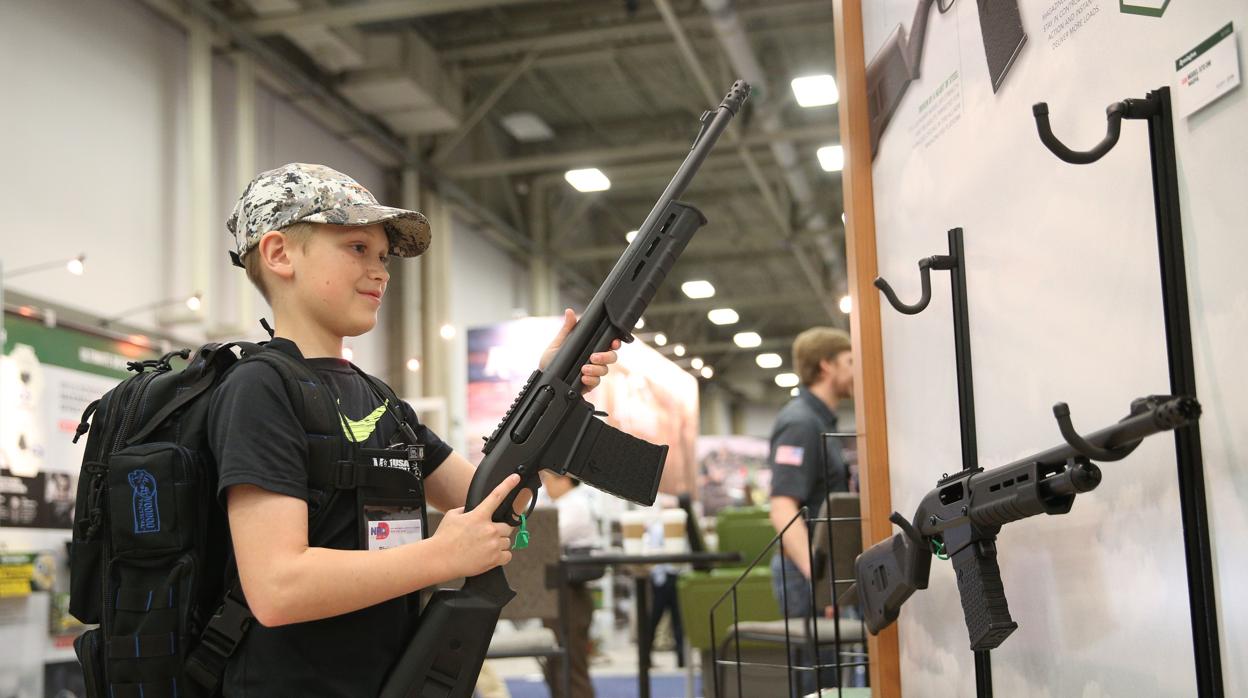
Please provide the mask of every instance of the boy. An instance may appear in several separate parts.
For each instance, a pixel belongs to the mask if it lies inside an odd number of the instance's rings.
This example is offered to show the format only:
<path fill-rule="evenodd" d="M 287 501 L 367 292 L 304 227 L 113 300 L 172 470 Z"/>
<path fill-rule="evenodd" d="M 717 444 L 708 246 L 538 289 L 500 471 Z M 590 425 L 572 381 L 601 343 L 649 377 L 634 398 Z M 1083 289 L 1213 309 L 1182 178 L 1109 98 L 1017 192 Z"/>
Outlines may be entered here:
<path fill-rule="evenodd" d="M 307 472 L 309 441 L 275 369 L 250 361 L 233 370 L 215 394 L 209 416 L 210 445 L 219 469 L 218 494 L 226 508 L 242 590 L 256 620 L 227 665 L 222 687 L 225 696 L 376 696 L 392 663 L 413 631 L 417 590 L 459 577 L 475 575 L 511 560 L 508 525 L 491 522 L 490 515 L 519 481 L 511 475 L 480 506 L 465 514 L 462 508 L 475 468 L 417 420 L 408 403 L 392 404 L 358 369 L 340 358 L 343 338 L 372 330 L 390 276 L 385 266 L 392 256 L 416 257 L 429 246 L 428 221 L 417 212 L 380 206 L 366 188 L 329 167 L 294 163 L 261 174 L 248 185 L 227 224 L 236 241 L 233 256 L 273 308 L 275 336 L 269 348 L 301 357 L 334 394 L 344 430 L 333 436 L 354 454 L 357 448 L 383 449 L 423 444 L 423 462 L 419 466 L 428 503 L 447 513 L 435 536 L 384 549 L 377 541 L 364 488 L 319 490 Z M 591 389 L 616 359 L 615 351 L 596 353 L 582 370 L 582 382 Z M 576 321 L 569 309 L 562 329 L 543 356 L 546 364 Z"/>

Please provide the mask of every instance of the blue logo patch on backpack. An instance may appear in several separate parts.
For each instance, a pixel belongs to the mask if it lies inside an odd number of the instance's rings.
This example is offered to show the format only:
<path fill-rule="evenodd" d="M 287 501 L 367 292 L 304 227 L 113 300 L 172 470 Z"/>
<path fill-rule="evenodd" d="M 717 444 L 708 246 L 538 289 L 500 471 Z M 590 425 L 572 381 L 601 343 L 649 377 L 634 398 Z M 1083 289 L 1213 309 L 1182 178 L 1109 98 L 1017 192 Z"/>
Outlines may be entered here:
<path fill-rule="evenodd" d="M 135 534 L 154 533 L 160 532 L 160 523 L 157 496 L 157 485 L 155 477 L 145 470 L 137 469 L 128 474 L 128 481 L 132 489 L 132 509 Z"/>

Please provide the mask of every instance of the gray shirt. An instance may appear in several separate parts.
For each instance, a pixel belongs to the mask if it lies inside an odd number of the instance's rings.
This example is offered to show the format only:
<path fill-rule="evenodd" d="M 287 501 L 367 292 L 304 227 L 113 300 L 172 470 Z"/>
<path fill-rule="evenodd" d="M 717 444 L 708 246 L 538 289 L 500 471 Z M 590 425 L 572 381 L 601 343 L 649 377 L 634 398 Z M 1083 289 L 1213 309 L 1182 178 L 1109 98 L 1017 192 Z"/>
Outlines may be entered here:
<path fill-rule="evenodd" d="M 822 460 L 821 434 L 837 431 L 837 418 L 828 406 L 805 387 L 801 387 L 798 394 L 781 410 L 776 419 L 770 440 L 769 461 L 772 475 L 771 496 L 789 496 L 808 508 L 809 516 L 815 516 L 827 492 L 848 490 L 848 469 L 843 460 L 840 447 L 835 439 L 829 439 L 826 465 Z"/>

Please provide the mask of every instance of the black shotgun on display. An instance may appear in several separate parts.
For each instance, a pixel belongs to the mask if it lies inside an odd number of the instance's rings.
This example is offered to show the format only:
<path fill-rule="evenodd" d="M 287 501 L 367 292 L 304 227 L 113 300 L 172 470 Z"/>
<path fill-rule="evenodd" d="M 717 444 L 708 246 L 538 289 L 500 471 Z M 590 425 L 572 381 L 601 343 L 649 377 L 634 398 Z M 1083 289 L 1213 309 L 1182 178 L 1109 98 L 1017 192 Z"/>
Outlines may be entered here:
<path fill-rule="evenodd" d="M 1133 401 L 1128 417 L 1085 438 L 1074 431 L 1066 403 L 1058 403 L 1053 410 L 1066 443 L 999 468 L 964 470 L 945 478 L 923 498 L 911 522 L 894 512 L 889 519 L 903 531 L 861 553 L 855 564 L 856 585 L 868 629 L 874 634 L 896 621 L 902 605 L 916 590 L 927 588 L 932 554 L 953 560 L 972 651 L 994 650 L 1018 625 L 1011 619 L 996 557 L 995 538 L 1003 525 L 1039 514 L 1068 514 L 1077 494 L 1095 489 L 1103 476 L 1092 460 L 1111 461 L 1127 457 L 1145 437 L 1194 425 L 1202 412 L 1199 403 L 1191 397 L 1150 396 Z"/>
<path fill-rule="evenodd" d="M 568 475 L 614 495 L 648 506 L 655 500 L 668 446 L 654 445 L 620 431 L 597 419 L 593 405 L 581 396 L 580 368 L 592 353 L 608 350 L 614 340 L 631 341 L 633 328 L 689 240 L 707 220 L 696 208 L 677 200 L 749 94 L 750 85 L 738 79 L 717 108 L 702 115 L 702 125 L 691 151 L 545 371 L 534 372 L 484 447 L 485 454 L 470 485 L 464 510 L 472 510 L 512 473 L 520 473 L 521 481 L 493 514 L 492 520 L 520 525 L 512 504 L 521 491 L 532 491 L 535 503 L 541 468 Z M 513 595 L 501 567 L 467 579 L 462 589 L 442 589 L 433 594 L 417 631 L 387 679 L 381 698 L 470 698 L 500 612 Z"/>

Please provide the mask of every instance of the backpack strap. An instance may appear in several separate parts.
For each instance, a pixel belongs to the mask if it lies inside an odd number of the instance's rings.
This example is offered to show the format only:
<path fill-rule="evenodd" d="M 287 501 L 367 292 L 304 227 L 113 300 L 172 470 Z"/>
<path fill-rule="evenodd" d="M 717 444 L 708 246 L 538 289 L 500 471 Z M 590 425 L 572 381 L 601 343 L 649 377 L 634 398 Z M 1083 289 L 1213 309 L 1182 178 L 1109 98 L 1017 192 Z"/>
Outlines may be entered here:
<path fill-rule="evenodd" d="M 278 372 L 297 417 L 308 437 L 309 483 L 315 482 L 311 473 L 328 470 L 341 459 L 343 438 L 339 437 L 340 430 L 338 413 L 330 393 L 304 361 L 293 343 L 256 344 L 247 342 L 236 342 L 229 346 L 239 346 L 243 357 L 227 370 L 248 361 L 259 361 L 268 365 Z M 227 562 L 226 591 L 222 603 L 206 623 L 200 641 L 188 655 L 185 665 L 186 674 L 206 690 L 206 695 L 217 695 L 228 661 L 245 637 L 254 618 L 243 595 L 237 569 L 231 553 Z"/>
<path fill-rule="evenodd" d="M 306 364 L 292 343 L 271 343 L 259 351 L 245 356 L 244 361 L 259 361 L 273 367 L 281 377 L 292 406 L 307 435 L 309 483 L 319 486 L 333 483 L 317 475 L 331 471 L 344 454 L 341 421 L 332 393 Z"/>
<path fill-rule="evenodd" d="M 200 637 L 200 642 L 188 653 L 184 668 L 186 675 L 205 689 L 204 696 L 217 696 L 229 660 L 246 635 L 254 618 L 241 594 L 241 588 L 236 569 L 231 574 L 229 583 L 221 605 L 208 620 Z"/>
<path fill-rule="evenodd" d="M 236 361 L 231 350 L 235 346 L 240 346 L 247 343 L 236 342 L 227 344 L 211 343 L 200 346 L 189 368 L 198 368 L 203 374 L 186 389 L 180 389 L 178 395 L 167 403 L 155 414 L 132 436 L 126 442 L 126 446 L 142 443 L 172 415 L 183 407 L 196 399 L 218 382 L 219 375 Z M 225 366 L 219 366 L 218 361 L 229 361 Z M 229 356 L 225 359 L 218 359 L 219 356 Z"/>
<path fill-rule="evenodd" d="M 372 387 L 375 394 L 388 406 L 387 410 L 398 424 L 400 430 L 410 443 L 414 444 L 417 440 L 415 433 L 407 422 L 401 410 L 402 401 L 389 385 L 377 378 L 366 373 L 353 364 L 350 366 Z"/>
<path fill-rule="evenodd" d="M 348 490 L 360 487 L 404 487 L 409 474 L 389 469 L 356 467 L 349 458 L 344 458 L 342 417 L 327 386 L 306 364 L 296 345 L 285 340 L 267 343 L 265 350 L 253 357 L 271 365 L 282 375 L 296 412 L 303 424 L 308 437 L 308 481 L 310 485 L 327 490 Z M 387 410 L 398 422 L 406 437 L 414 441 L 416 437 L 398 407 L 400 400 L 388 386 L 353 366 L 388 406 Z"/>

